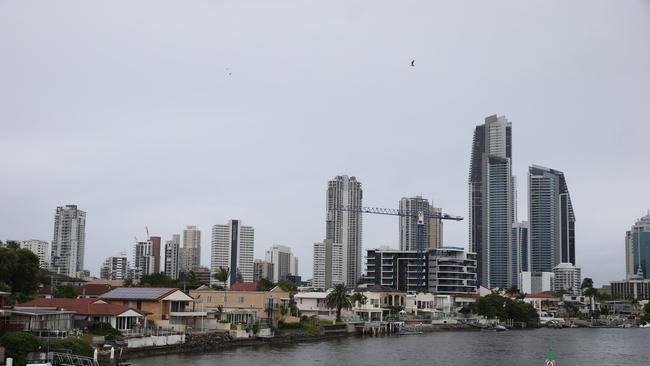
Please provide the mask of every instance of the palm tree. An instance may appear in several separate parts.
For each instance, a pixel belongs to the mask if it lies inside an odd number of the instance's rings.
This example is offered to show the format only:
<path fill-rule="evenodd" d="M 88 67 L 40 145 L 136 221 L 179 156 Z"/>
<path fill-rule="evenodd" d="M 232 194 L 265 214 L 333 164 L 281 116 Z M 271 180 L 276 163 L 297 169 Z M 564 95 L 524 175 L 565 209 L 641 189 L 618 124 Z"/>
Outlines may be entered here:
<path fill-rule="evenodd" d="M 350 298 L 351 303 L 354 304 L 357 302 L 361 305 L 362 305 L 366 304 L 367 300 L 367 298 L 363 293 L 359 292 L 355 292 Z"/>
<path fill-rule="evenodd" d="M 350 295 L 347 294 L 347 290 L 344 284 L 337 284 L 331 292 L 327 295 L 325 300 L 326 304 L 329 308 L 336 308 L 337 312 L 336 321 L 339 322 L 341 321 L 341 309 L 350 309 L 352 306 Z"/>
<path fill-rule="evenodd" d="M 220 266 L 218 270 L 213 274 L 213 278 L 225 284 L 226 284 L 230 276 L 230 270 L 229 268 L 225 268 Z M 226 287 L 228 286 L 223 286 Z"/>

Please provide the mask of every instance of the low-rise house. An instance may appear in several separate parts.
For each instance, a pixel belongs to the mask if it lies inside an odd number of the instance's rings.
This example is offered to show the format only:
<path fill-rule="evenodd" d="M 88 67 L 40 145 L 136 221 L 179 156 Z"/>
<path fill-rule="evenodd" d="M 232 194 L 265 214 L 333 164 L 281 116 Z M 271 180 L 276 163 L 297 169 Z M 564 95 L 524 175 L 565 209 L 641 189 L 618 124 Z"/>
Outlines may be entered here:
<path fill-rule="evenodd" d="M 389 287 L 373 285 L 367 288 L 363 293 L 366 298 L 366 304 L 354 304 L 352 311 L 359 319 L 366 321 L 382 321 L 392 317 L 397 317 L 406 305 L 406 299 L 407 293 L 395 290 Z"/>
<path fill-rule="evenodd" d="M 407 295 L 405 310 L 407 315 L 411 315 L 417 318 L 430 319 L 438 319 L 449 315 L 452 313 L 453 303 L 453 296 L 449 295 L 444 295 L 420 292 L 421 293 L 411 294 Z"/>
<path fill-rule="evenodd" d="M 301 315 L 310 317 L 312 316 L 316 316 L 322 319 L 331 320 L 336 318 L 336 309 L 328 308 L 325 300 L 329 292 L 299 292 L 293 296 L 297 306 L 300 311 Z"/>
<path fill-rule="evenodd" d="M 142 314 L 134 310 L 124 306 L 116 304 L 110 304 L 102 300 L 92 298 L 72 299 L 57 298 L 53 299 L 37 299 L 17 305 L 14 309 L 44 309 L 74 311 L 73 326 L 76 328 L 84 328 L 88 326 L 93 322 L 100 322 L 107 323 L 121 331 L 130 330 L 144 323 Z"/>
<path fill-rule="evenodd" d="M 247 314 L 254 313 L 256 318 L 266 318 L 270 317 L 275 320 L 279 319 L 284 316 L 281 313 L 281 305 L 288 306 L 290 299 L 290 293 L 277 286 L 268 291 L 256 291 L 256 283 L 235 283 L 227 290 L 214 290 L 206 286 L 202 286 L 194 290 L 190 290 L 190 295 L 198 301 L 200 309 L 209 310 L 221 309 L 227 318 L 229 312 L 233 318 L 245 319 L 247 321 L 254 321 Z M 244 309 L 247 313 L 243 313 Z"/>
<path fill-rule="evenodd" d="M 552 293 L 538 293 L 536 294 L 528 294 L 523 298 L 523 302 L 531 304 L 540 314 L 544 312 L 549 313 L 556 313 L 559 306 L 560 299 Z"/>
<path fill-rule="evenodd" d="M 200 329 L 202 320 L 207 314 L 202 310 L 196 310 L 195 303 L 195 299 L 189 296 L 177 288 L 149 288 L 124 287 L 117 288 L 101 296 L 100 299 L 112 304 L 116 304 L 132 308 L 141 313 L 145 314 L 147 322 L 152 321 L 157 327 L 170 328 L 177 330 L 186 330 L 189 328 Z"/>
<path fill-rule="evenodd" d="M 89 283 L 85 283 L 74 287 L 75 290 L 78 295 L 78 298 L 97 298 L 119 286 L 108 285 L 110 284 Z"/>
<path fill-rule="evenodd" d="M 9 316 L 8 322 L 12 325 L 15 330 L 19 330 L 31 332 L 47 332 L 54 331 L 64 333 L 73 329 L 73 318 L 74 312 L 67 310 L 61 310 L 54 308 L 18 308 L 2 310 L 4 316 Z"/>

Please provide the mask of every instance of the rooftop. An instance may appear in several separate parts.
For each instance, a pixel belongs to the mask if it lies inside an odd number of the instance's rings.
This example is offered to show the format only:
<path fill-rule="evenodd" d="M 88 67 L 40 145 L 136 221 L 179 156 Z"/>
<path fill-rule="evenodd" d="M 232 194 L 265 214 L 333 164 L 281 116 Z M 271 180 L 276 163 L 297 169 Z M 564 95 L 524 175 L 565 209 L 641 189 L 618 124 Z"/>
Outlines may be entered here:
<path fill-rule="evenodd" d="M 87 298 L 81 299 L 71 299 L 58 298 L 54 299 L 36 299 L 16 305 L 16 309 L 21 310 L 25 308 L 53 308 L 73 311 L 78 314 L 85 315 L 108 315 L 117 316 L 131 310 L 130 308 L 120 305 L 106 303 L 100 300 Z"/>
<path fill-rule="evenodd" d="M 180 290 L 177 288 L 151 288 L 129 287 L 123 287 L 119 288 L 115 288 L 99 297 L 103 299 L 128 300 L 154 300 L 158 301 L 175 292 Z"/>

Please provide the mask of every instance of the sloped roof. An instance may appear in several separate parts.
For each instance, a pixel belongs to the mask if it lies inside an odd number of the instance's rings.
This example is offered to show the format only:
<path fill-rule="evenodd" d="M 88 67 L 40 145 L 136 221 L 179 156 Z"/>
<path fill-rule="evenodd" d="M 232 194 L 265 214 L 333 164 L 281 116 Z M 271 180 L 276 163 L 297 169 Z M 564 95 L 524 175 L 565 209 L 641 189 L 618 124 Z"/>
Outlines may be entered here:
<path fill-rule="evenodd" d="M 257 291 L 257 284 L 253 282 L 248 282 L 250 283 L 236 283 L 232 285 L 229 289 L 229 291 Z"/>
<path fill-rule="evenodd" d="M 106 284 L 95 284 L 88 283 L 78 286 L 74 286 L 75 291 L 80 295 L 91 296 L 99 296 L 104 294 L 108 292 L 117 287 Z"/>
<path fill-rule="evenodd" d="M 126 300 L 152 300 L 159 301 L 176 291 L 181 291 L 177 288 L 156 288 L 124 287 L 116 288 L 100 296 L 101 299 Z"/>
<path fill-rule="evenodd" d="M 25 308 L 53 308 L 69 310 L 81 315 L 106 315 L 117 316 L 129 310 L 129 308 L 121 305 L 104 303 L 103 301 L 89 298 L 79 299 L 74 299 L 56 298 L 54 299 L 35 299 L 28 302 L 16 305 L 16 309 Z"/>

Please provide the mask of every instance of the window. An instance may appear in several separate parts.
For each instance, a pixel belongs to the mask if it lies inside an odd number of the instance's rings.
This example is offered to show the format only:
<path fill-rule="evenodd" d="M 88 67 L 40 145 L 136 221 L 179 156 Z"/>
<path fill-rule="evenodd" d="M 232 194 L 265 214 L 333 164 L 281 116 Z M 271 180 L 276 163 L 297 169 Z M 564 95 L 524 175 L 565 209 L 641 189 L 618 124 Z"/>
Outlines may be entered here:
<path fill-rule="evenodd" d="M 238 303 L 240 304 L 244 303 L 244 297 L 242 296 L 240 297 L 238 297 Z"/>

